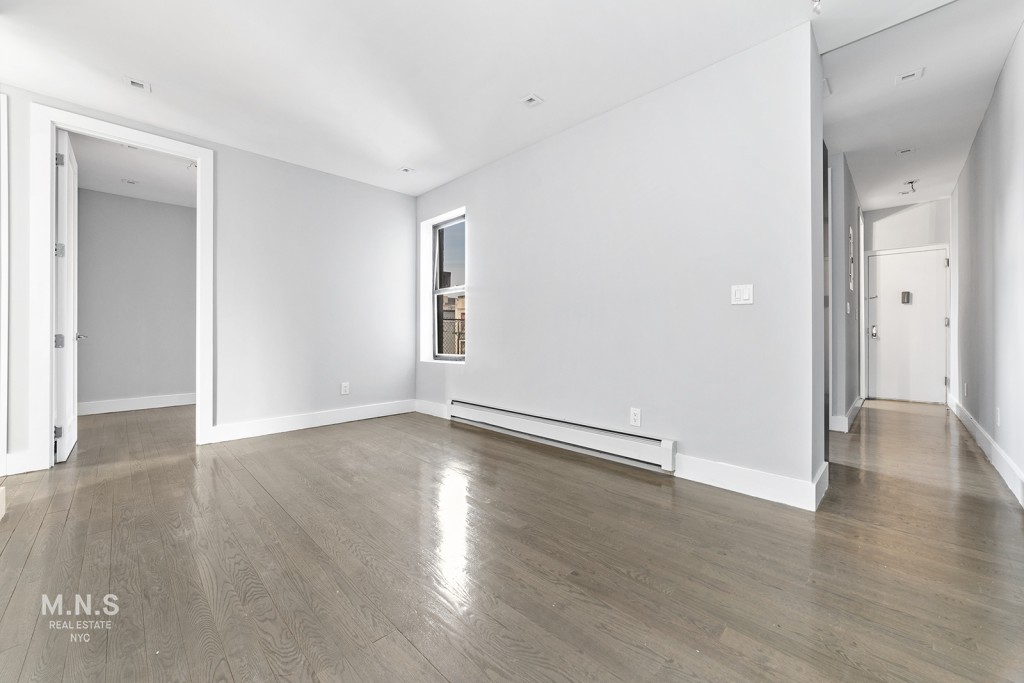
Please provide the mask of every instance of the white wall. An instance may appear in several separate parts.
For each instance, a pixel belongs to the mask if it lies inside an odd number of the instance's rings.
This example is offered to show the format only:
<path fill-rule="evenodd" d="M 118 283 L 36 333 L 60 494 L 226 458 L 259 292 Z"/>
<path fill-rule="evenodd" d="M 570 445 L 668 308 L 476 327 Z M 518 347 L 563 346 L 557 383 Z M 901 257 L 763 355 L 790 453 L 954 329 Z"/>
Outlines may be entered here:
<path fill-rule="evenodd" d="M 824 397 L 820 64 L 808 24 L 423 195 L 416 206 L 421 221 L 465 205 L 467 211 L 469 272 L 466 364 L 418 363 L 417 399 L 441 403 L 453 398 L 626 431 L 630 405 L 643 408 L 643 433 L 679 441 L 685 476 L 695 468 L 720 474 L 712 483 L 772 498 L 773 483 L 797 481 L 806 489 L 824 464 Z M 754 306 L 730 306 L 730 284 L 754 283 Z"/>
<path fill-rule="evenodd" d="M 83 189 L 79 191 L 79 277 L 78 331 L 89 336 L 78 344 L 78 397 L 80 403 L 195 393 L 196 255 L 196 213 L 194 208 L 131 198 Z"/>
<path fill-rule="evenodd" d="M 1019 35 L 1005 63 L 992 99 L 954 193 L 954 264 L 955 331 L 952 387 L 950 400 L 1018 499 L 1024 506 L 1024 321 L 1024 271 L 1019 263 L 1024 252 L 1024 134 L 1020 123 L 1024 115 L 1024 40 Z"/>
<path fill-rule="evenodd" d="M 413 399 L 414 391 L 415 218 L 414 201 L 411 197 L 94 111 L 2 85 L 10 100 L 11 207 L 11 289 L 9 449 L 12 453 L 28 449 L 29 314 L 28 305 L 29 145 L 30 103 L 38 102 L 210 148 L 215 151 L 215 248 L 216 424 L 246 424 L 237 434 L 254 432 L 253 421 Z M 339 396 L 339 381 L 352 382 L 351 396 Z"/>
<path fill-rule="evenodd" d="M 869 251 L 895 249 L 942 244 L 948 244 L 950 237 L 950 199 L 942 199 L 937 201 L 865 212 L 865 249 Z"/>
<path fill-rule="evenodd" d="M 847 431 L 859 405 L 860 393 L 860 296 L 860 236 L 859 217 L 860 201 L 844 154 L 840 153 L 829 157 L 832 176 L 832 201 L 831 234 L 833 255 L 831 289 L 832 319 L 832 383 L 831 405 L 833 427 L 840 431 Z M 853 257 L 853 287 L 851 290 L 849 274 L 851 253 Z M 853 231 L 853 246 L 851 252 L 849 235 L 851 227 Z"/>

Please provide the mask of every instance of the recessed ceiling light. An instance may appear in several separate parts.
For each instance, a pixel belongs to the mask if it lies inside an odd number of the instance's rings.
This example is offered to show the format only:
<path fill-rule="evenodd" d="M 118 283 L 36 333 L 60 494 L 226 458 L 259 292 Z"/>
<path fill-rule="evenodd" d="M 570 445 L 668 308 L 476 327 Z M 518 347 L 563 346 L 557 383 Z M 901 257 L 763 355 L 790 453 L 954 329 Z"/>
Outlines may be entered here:
<path fill-rule="evenodd" d="M 400 172 L 408 174 L 409 173 L 414 173 L 415 171 L 416 170 L 410 167 L 400 167 L 402 168 L 398 169 Z"/>
<path fill-rule="evenodd" d="M 529 107 L 536 107 L 544 102 L 543 98 L 533 93 L 532 93 L 520 99 L 520 102 Z"/>
<path fill-rule="evenodd" d="M 134 90 L 145 92 L 151 92 L 151 84 L 140 79 L 124 76 L 123 79 L 123 83 L 128 87 Z"/>
<path fill-rule="evenodd" d="M 135 185 L 140 184 L 140 181 L 134 179 L 122 178 L 121 181 L 122 183 L 130 185 Z"/>
<path fill-rule="evenodd" d="M 918 80 L 923 77 L 925 69 L 923 66 L 917 69 L 897 75 L 894 80 L 895 84 L 898 85 L 914 80 Z"/>

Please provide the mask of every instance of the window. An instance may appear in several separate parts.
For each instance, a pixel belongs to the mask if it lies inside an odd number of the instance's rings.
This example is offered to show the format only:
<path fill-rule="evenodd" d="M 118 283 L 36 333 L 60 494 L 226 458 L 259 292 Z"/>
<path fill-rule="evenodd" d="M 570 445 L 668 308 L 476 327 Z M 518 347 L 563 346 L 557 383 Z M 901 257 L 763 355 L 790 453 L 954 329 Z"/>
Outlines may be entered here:
<path fill-rule="evenodd" d="M 433 270 L 432 301 L 434 330 L 433 339 L 433 358 L 437 360 L 464 360 L 466 344 L 466 221 L 463 215 L 433 226 Z"/>

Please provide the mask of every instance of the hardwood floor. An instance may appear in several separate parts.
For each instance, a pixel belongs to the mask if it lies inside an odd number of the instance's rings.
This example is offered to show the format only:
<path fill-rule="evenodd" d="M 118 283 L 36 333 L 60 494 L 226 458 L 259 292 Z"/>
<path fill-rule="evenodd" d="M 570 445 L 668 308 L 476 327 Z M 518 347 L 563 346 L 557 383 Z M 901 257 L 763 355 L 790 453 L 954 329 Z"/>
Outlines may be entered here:
<path fill-rule="evenodd" d="M 9 509 L 0 526 L 0 681 L 246 681 L 250 680 L 517 681 L 1024 681 L 1024 513 L 957 420 L 940 407 L 877 403 L 866 406 L 850 435 L 832 435 L 831 489 L 815 514 L 414 414 L 196 448 L 191 445 L 193 417 L 190 407 L 83 417 L 78 450 L 66 465 L 5 479 Z M 64 609 L 72 609 L 75 594 L 92 594 L 94 611 L 106 594 L 116 595 L 116 615 L 61 619 L 110 619 L 110 630 L 58 631 L 40 611 L 42 596 L 64 595 Z"/>

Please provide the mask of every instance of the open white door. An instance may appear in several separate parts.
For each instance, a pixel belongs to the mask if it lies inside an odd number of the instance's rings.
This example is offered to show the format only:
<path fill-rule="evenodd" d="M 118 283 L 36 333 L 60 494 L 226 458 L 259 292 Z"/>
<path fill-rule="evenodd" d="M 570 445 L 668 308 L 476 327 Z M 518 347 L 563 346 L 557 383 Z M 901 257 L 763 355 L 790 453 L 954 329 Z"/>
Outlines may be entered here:
<path fill-rule="evenodd" d="M 67 131 L 57 130 L 56 184 L 56 228 L 54 256 L 54 324 L 53 383 L 54 463 L 61 463 L 67 459 L 77 443 L 77 236 L 78 212 L 78 166 Z"/>
<path fill-rule="evenodd" d="M 946 396 L 947 317 L 947 269 L 945 248 L 873 255 L 868 257 L 868 397 L 944 404 Z"/>

